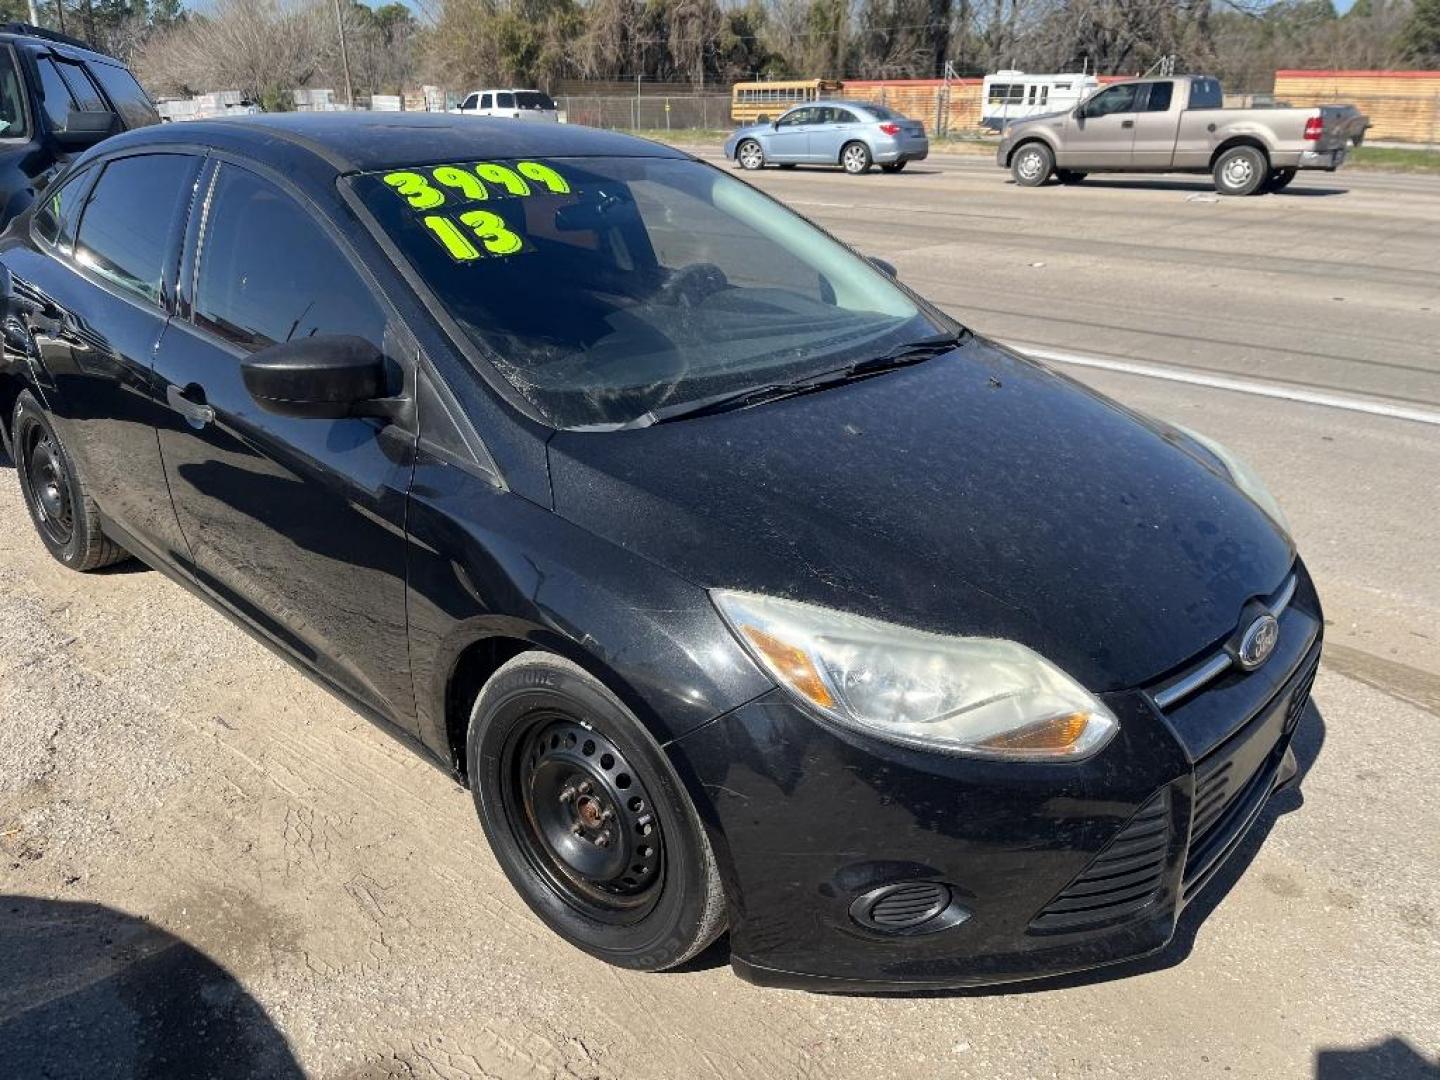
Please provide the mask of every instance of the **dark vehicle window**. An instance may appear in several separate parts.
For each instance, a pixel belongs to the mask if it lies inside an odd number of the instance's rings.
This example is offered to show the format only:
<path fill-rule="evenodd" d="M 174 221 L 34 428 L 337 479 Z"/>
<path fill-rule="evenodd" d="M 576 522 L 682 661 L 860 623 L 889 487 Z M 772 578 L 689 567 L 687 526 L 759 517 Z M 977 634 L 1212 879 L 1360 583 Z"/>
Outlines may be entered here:
<path fill-rule="evenodd" d="M 1092 118 L 1134 111 L 1137 88 L 1137 84 L 1127 83 L 1104 90 L 1093 98 L 1084 108 L 1085 116 Z"/>
<path fill-rule="evenodd" d="M 1173 83 L 1167 82 L 1150 83 L 1144 111 L 1151 112 L 1163 112 L 1169 109 L 1172 101 L 1173 93 Z"/>
<path fill-rule="evenodd" d="M 818 110 L 812 107 L 806 107 L 793 110 L 778 121 L 778 126 L 783 128 L 808 125 L 815 123 Z"/>
<path fill-rule="evenodd" d="M 125 68 L 109 64 L 95 63 L 90 69 L 100 83 L 127 127 L 134 128 L 159 123 L 160 118 L 154 106 L 136 80 Z"/>
<path fill-rule="evenodd" d="M 534 110 L 554 110 L 556 106 L 554 101 L 547 95 L 537 92 L 517 92 L 515 96 L 519 108 Z"/>
<path fill-rule="evenodd" d="M 480 98 L 480 108 L 486 108 L 484 109 L 492 108 L 492 94 L 486 93 Z"/>
<path fill-rule="evenodd" d="M 1216 79 L 1194 79 L 1191 84 L 1188 108 L 1193 109 L 1218 109 L 1223 107 L 1223 96 L 1220 84 Z"/>
<path fill-rule="evenodd" d="M 78 111 L 91 112 L 109 110 L 96 83 L 83 66 L 76 63 L 60 61 L 56 64 L 62 76 L 69 87 Z"/>
<path fill-rule="evenodd" d="M 68 249 L 73 243 L 75 224 L 92 175 L 88 167 L 71 176 L 57 189 L 51 191 L 36 212 L 34 220 L 34 232 L 45 241 Z"/>
<path fill-rule="evenodd" d="M 857 118 L 855 114 L 846 109 L 836 108 L 832 110 L 833 114 L 832 122 L 839 123 L 854 123 L 858 122 Z"/>
<path fill-rule="evenodd" d="M 107 164 L 91 192 L 81 216 L 75 252 L 76 260 L 104 278 L 153 302 L 159 302 L 163 267 L 173 244 L 172 232 L 177 219 L 176 210 L 193 178 L 196 159 L 178 154 L 153 154 L 122 158 Z"/>
<path fill-rule="evenodd" d="M 307 209 L 269 182 L 237 167 L 222 166 L 213 191 L 201 253 L 194 308 L 194 322 L 249 350 L 318 334 L 351 334 L 383 347 L 386 315 L 360 277 Z"/>
<path fill-rule="evenodd" d="M 814 374 L 956 328 L 927 316 L 889 279 L 814 227 L 741 181 L 699 162 L 662 158 L 577 157 L 534 161 L 467 163 L 355 176 L 347 182 L 468 339 L 542 415 L 559 428 L 633 421 L 651 409 L 777 380 Z"/>
<path fill-rule="evenodd" d="M 872 115 L 876 119 L 884 121 L 906 119 L 903 115 L 882 105 L 867 105 L 866 108 Z"/>
<path fill-rule="evenodd" d="M 465 98 L 460 107 L 467 110 L 473 109 L 478 107 L 478 94 L 471 94 Z"/>
<path fill-rule="evenodd" d="M 504 109 L 513 109 L 515 106 L 515 99 L 514 94 L 506 92 L 497 92 L 496 97 L 497 107 Z"/>
<path fill-rule="evenodd" d="M 52 127 L 62 128 L 67 124 L 69 111 L 80 111 L 68 87 L 53 62 L 47 58 L 38 58 L 37 65 L 41 82 L 41 88 L 44 107 Z"/>
<path fill-rule="evenodd" d="M 6 46 L 0 49 L 0 138 L 14 138 L 27 136 L 28 132 L 25 107 L 12 51 Z"/>

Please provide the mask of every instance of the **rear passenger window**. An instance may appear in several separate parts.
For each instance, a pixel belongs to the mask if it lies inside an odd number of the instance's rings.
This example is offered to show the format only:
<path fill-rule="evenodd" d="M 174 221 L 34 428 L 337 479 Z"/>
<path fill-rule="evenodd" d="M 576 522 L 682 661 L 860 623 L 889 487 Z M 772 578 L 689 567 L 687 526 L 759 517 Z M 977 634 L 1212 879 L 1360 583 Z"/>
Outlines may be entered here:
<path fill-rule="evenodd" d="M 81 216 L 75 250 L 76 261 L 109 281 L 154 303 L 160 302 L 164 263 L 176 244 L 177 208 L 188 204 L 187 197 L 198 159 L 176 154 L 150 154 L 123 158 L 108 162 L 91 192 Z"/>
<path fill-rule="evenodd" d="M 53 61 L 47 58 L 38 58 L 37 65 L 40 77 L 42 97 L 45 110 L 52 127 L 62 128 L 67 124 L 69 111 L 79 111 L 76 103 Z"/>
<path fill-rule="evenodd" d="M 105 91 L 128 129 L 159 123 L 160 117 L 145 92 L 125 68 L 108 64 L 94 63 L 90 69 Z"/>
<path fill-rule="evenodd" d="M 344 334 L 360 336 L 383 349 L 386 318 L 383 310 L 361 278 L 307 209 L 268 181 L 235 166 L 222 166 L 214 188 L 202 244 L 194 307 L 195 323 L 249 351 L 313 335 Z"/>
<path fill-rule="evenodd" d="M 1145 112 L 1163 112 L 1169 109 L 1172 101 L 1173 91 L 1173 82 L 1159 82 L 1150 84 L 1148 97 Z"/>
<path fill-rule="evenodd" d="M 1223 107 L 1223 97 L 1219 81 L 1212 79 L 1195 79 L 1191 83 L 1188 109 L 1217 109 Z"/>
<path fill-rule="evenodd" d="M 497 107 L 503 109 L 511 109 L 515 108 L 515 101 L 513 93 L 503 92 L 496 94 Z"/>
<path fill-rule="evenodd" d="M 77 110 L 85 112 L 108 111 L 108 108 L 97 85 L 82 65 L 76 63 L 60 61 L 57 66 L 75 101 Z"/>

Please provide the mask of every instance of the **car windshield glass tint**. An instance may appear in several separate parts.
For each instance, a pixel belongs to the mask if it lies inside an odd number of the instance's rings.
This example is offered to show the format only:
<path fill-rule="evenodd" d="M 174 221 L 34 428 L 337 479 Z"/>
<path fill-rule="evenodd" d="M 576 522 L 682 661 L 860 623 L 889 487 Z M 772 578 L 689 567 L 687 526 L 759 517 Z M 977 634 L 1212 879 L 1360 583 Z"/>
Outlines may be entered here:
<path fill-rule="evenodd" d="M 889 120 L 904 119 L 902 115 L 884 106 L 878 105 L 867 105 L 866 107 L 873 117 L 879 120 Z"/>
<path fill-rule="evenodd" d="M 660 407 L 825 371 L 955 328 L 928 317 L 881 272 L 747 184 L 697 162 L 669 158 L 583 158 L 422 165 L 349 178 L 361 199 L 467 337 L 552 425 L 567 427 L 624 423 Z"/>
<path fill-rule="evenodd" d="M 555 104 L 553 100 L 543 93 L 522 91 L 515 94 L 517 106 L 522 109 L 533 110 L 555 110 Z"/>

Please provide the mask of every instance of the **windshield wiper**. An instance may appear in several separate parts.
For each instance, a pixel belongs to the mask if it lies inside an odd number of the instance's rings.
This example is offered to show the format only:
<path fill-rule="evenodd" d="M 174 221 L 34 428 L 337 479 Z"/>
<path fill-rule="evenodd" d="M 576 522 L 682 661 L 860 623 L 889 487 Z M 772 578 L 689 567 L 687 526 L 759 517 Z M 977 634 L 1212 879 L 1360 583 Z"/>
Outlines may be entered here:
<path fill-rule="evenodd" d="M 746 408 L 870 377 L 887 370 L 916 364 L 951 351 L 969 332 L 964 330 L 958 334 L 949 334 L 905 344 L 875 357 L 868 357 L 839 368 L 795 380 L 763 384 L 655 408 L 624 424 L 618 425 L 619 430 L 642 428 L 675 420 Z"/>

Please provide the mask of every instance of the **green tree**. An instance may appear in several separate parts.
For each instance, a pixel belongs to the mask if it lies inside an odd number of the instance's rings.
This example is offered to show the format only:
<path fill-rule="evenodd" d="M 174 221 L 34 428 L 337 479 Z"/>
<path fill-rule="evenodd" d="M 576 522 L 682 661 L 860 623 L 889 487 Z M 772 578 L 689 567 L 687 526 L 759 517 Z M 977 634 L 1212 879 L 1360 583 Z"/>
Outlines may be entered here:
<path fill-rule="evenodd" d="M 1417 65 L 1431 67 L 1440 66 L 1440 0 L 1414 0 L 1412 10 L 1401 32 L 1401 45 L 1406 57 Z"/>

